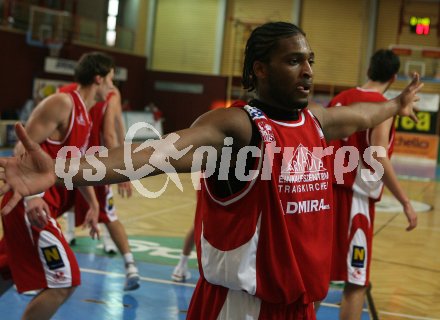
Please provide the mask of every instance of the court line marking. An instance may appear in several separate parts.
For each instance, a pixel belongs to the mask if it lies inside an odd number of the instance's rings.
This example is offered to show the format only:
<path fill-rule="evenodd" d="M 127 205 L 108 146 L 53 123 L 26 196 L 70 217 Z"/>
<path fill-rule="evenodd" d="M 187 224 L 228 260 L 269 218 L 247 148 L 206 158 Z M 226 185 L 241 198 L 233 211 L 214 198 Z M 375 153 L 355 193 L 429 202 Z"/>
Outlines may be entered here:
<path fill-rule="evenodd" d="M 405 229 L 408 225 L 408 223 L 402 223 L 395 221 L 388 224 L 389 227 L 393 227 L 400 228 L 404 231 L 405 231 Z M 420 226 L 418 224 L 415 230 L 427 230 L 435 232 L 440 232 L 440 228 L 436 227 L 424 226 Z M 403 218 L 403 213 L 402 216 Z"/>
<path fill-rule="evenodd" d="M 147 277 L 140 277 L 141 281 L 165 284 L 183 286 L 194 288 L 196 285 L 192 283 L 182 283 L 176 282 L 169 280 L 160 279 Z M 98 270 L 86 268 L 80 268 L 81 272 L 83 272 L 101 275 L 114 277 L 125 278 L 125 274 Z M 389 312 L 383 311 L 379 311 L 380 314 L 396 316 L 403 318 L 419 320 L 440 320 L 439 318 L 435 318 L 421 317 L 403 314 Z M 322 301 L 321 306 L 336 308 L 340 308 L 340 306 L 336 304 L 327 303 Z M 362 310 L 365 312 L 369 312 L 367 308 Z"/>
<path fill-rule="evenodd" d="M 433 318 L 416 316 L 398 313 L 389 312 L 385 311 L 379 311 L 380 314 L 395 316 L 402 318 L 412 319 L 417 320 L 440 320 L 439 318 Z M 320 305 L 322 306 L 334 308 L 340 308 L 340 305 L 336 304 L 322 302 Z M 365 308 L 363 308 L 362 311 L 367 312 L 369 312 L 369 310 Z"/>
<path fill-rule="evenodd" d="M 160 279 L 147 277 L 141 277 L 139 278 L 143 281 L 156 283 L 183 286 L 190 287 L 194 288 L 196 285 L 192 283 L 176 282 L 169 280 Z M 85 268 L 80 268 L 81 272 L 83 272 L 102 275 L 123 278 L 127 277 L 125 276 L 127 275 L 121 273 L 111 272 L 93 269 Z"/>
<path fill-rule="evenodd" d="M 339 304 L 335 304 L 331 303 L 321 302 L 320 305 L 321 306 L 329 307 L 334 308 L 340 308 L 340 305 Z M 363 308 L 362 311 L 365 312 L 369 313 L 369 310 L 367 308 Z"/>
<path fill-rule="evenodd" d="M 383 311 L 379 311 L 380 314 L 395 316 L 402 318 L 412 319 L 421 320 L 440 320 L 439 318 L 422 317 L 409 315 L 397 313 Z"/>
<path fill-rule="evenodd" d="M 134 222 L 140 220 L 144 218 L 153 216 L 165 213 L 166 212 L 173 211 L 180 208 L 187 207 L 191 205 L 194 205 L 195 202 L 188 202 L 180 205 L 167 208 L 156 211 L 146 213 L 141 215 L 137 215 L 133 217 L 129 218 L 123 219 L 124 224 Z"/>

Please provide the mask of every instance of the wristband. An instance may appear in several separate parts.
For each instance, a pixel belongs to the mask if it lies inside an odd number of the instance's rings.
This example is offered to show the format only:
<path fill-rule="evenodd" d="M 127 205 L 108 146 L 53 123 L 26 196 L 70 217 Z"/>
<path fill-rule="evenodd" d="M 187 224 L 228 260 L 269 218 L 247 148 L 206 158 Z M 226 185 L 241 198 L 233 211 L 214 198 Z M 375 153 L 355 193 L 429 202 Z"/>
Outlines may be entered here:
<path fill-rule="evenodd" d="M 27 201 L 31 200 L 35 198 L 40 198 L 44 197 L 45 193 L 46 192 L 43 192 L 41 193 L 28 196 L 26 196 L 25 195 L 24 200 Z"/>

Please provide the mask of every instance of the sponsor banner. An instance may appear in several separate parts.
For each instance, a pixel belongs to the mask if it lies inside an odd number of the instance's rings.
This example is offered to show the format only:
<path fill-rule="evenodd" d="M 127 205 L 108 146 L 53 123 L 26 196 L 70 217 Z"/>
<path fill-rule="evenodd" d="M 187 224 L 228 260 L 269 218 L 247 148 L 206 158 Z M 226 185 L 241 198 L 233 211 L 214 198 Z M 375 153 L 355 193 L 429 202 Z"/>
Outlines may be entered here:
<path fill-rule="evenodd" d="M 424 93 L 418 93 L 420 100 L 417 104 L 418 112 L 416 113 L 419 118 L 419 122 L 417 124 L 407 117 L 398 117 L 395 122 L 396 130 L 400 132 L 409 132 L 427 134 L 437 134 L 438 130 L 437 129 L 438 125 L 437 123 L 440 99 L 440 94 Z M 402 91 L 394 90 L 388 90 L 384 95 L 386 98 L 391 99 L 399 95 Z"/>
<path fill-rule="evenodd" d="M 418 133 L 423 134 L 434 135 L 437 133 L 438 125 L 438 112 L 420 111 L 415 113 L 418 118 L 418 122 L 416 123 L 408 117 L 396 117 L 395 122 L 395 127 L 397 132 L 403 132 Z"/>
<path fill-rule="evenodd" d="M 435 135 L 418 134 L 397 132 L 395 138 L 394 151 L 396 154 L 400 154 L 407 155 L 415 157 L 431 159 L 436 161 L 438 154 L 438 149 L 439 137 Z"/>
<path fill-rule="evenodd" d="M 56 92 L 58 88 L 59 88 L 71 82 L 56 80 L 40 78 L 36 78 L 34 79 L 33 88 L 33 97 L 36 102 L 38 102 L 52 94 Z"/>
<path fill-rule="evenodd" d="M 45 57 L 45 66 L 44 68 L 45 72 L 66 75 L 74 75 L 74 70 L 77 63 L 75 60 L 64 59 L 49 57 Z M 128 77 L 128 69 L 120 67 L 116 67 L 115 71 L 114 80 L 126 81 Z"/>

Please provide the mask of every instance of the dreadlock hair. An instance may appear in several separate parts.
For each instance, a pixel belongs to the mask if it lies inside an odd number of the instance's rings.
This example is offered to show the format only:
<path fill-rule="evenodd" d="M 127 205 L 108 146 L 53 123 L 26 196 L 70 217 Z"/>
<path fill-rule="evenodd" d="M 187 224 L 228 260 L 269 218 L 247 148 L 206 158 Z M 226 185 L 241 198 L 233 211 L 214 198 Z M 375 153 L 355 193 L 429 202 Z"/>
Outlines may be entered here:
<path fill-rule="evenodd" d="M 253 65 L 255 61 L 260 61 L 268 63 L 273 49 L 275 49 L 278 43 L 278 40 L 299 34 L 305 36 L 305 33 L 300 28 L 293 24 L 285 22 L 271 22 L 260 26 L 253 30 L 247 42 L 245 50 L 245 55 L 243 67 L 242 81 L 243 87 L 249 91 L 253 91 L 257 85 L 257 81 L 253 69 Z"/>
<path fill-rule="evenodd" d="M 368 71 L 368 76 L 371 80 L 380 82 L 385 83 L 392 79 L 394 75 L 398 73 L 400 66 L 400 60 L 398 56 L 391 50 L 380 49 L 374 53 L 370 60 L 370 65 Z"/>

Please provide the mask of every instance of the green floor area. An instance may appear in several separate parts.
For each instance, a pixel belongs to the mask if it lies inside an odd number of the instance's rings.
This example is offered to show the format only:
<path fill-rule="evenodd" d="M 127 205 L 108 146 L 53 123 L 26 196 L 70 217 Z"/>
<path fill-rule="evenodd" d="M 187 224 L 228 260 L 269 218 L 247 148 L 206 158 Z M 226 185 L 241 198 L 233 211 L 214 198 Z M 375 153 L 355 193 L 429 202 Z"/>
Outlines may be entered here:
<path fill-rule="evenodd" d="M 156 237 L 134 236 L 130 236 L 129 241 L 130 247 L 136 260 L 141 261 L 158 264 L 170 265 L 174 265 L 179 261 L 183 243 L 183 239 L 178 237 Z M 105 256 L 112 256 L 104 252 L 102 242 L 98 240 L 93 240 L 89 237 L 77 237 L 75 245 L 71 246 L 74 252 L 81 253 L 87 253 Z M 197 268 L 196 252 L 194 250 L 190 257 L 188 264 L 190 268 Z M 114 257 L 119 257 L 117 253 Z"/>

